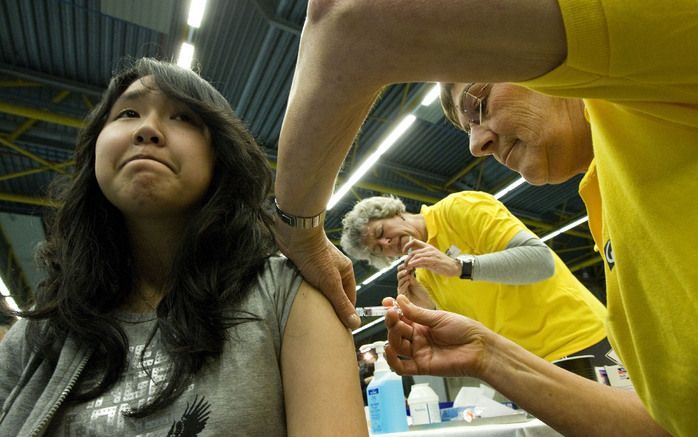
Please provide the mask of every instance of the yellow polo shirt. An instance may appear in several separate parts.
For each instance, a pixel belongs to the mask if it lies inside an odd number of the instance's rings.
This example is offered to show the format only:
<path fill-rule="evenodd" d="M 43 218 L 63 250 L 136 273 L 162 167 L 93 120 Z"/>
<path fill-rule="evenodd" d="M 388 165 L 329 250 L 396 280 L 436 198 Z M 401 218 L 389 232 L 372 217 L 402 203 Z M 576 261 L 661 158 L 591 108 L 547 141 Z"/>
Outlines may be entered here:
<path fill-rule="evenodd" d="M 506 337 L 539 356 L 550 361 L 570 355 L 597 343 L 606 337 L 604 324 L 606 309 L 599 300 L 578 281 L 554 252 L 555 272 L 551 278 L 532 284 L 514 285 L 461 279 L 457 277 L 445 277 L 424 269 L 417 269 L 417 280 L 428 289 L 431 298 L 440 308 L 476 319 L 495 332 Z M 504 250 L 515 235 L 522 231 L 535 235 L 501 203 L 488 193 L 466 191 L 453 194 L 431 206 L 423 206 L 420 213 L 425 219 L 428 237 L 427 242 L 444 252 L 453 246 L 462 254 L 480 255 Z"/>
<path fill-rule="evenodd" d="M 580 194 L 585 198 L 596 243 L 605 260 L 606 271 L 609 339 L 628 370 L 636 390 L 652 416 L 674 436 L 698 436 L 698 375 L 698 238 L 694 227 L 698 224 L 698 85 L 698 3 L 689 0 L 657 2 L 643 0 L 559 0 L 567 35 L 568 57 L 564 64 L 546 75 L 522 84 L 553 95 L 585 98 L 594 146 L 595 164 L 580 185 Z"/>

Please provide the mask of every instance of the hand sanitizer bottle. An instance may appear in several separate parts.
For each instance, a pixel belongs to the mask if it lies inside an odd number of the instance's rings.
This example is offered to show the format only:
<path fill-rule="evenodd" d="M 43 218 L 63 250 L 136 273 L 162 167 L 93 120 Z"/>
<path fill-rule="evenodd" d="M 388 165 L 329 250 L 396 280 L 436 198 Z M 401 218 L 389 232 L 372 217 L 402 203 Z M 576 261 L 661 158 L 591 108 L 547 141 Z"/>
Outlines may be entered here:
<path fill-rule="evenodd" d="M 402 377 L 391 371 L 384 357 L 385 341 L 377 341 L 371 345 L 376 351 L 378 356 L 375 366 L 373 379 L 367 388 L 367 397 L 372 434 L 399 432 L 408 431 L 404 392 L 402 386 Z"/>
<path fill-rule="evenodd" d="M 408 403 L 413 425 L 436 423 L 440 423 L 441 421 L 439 406 L 439 399 L 437 394 L 431 388 L 428 383 L 419 383 L 412 386 L 408 399 Z"/>

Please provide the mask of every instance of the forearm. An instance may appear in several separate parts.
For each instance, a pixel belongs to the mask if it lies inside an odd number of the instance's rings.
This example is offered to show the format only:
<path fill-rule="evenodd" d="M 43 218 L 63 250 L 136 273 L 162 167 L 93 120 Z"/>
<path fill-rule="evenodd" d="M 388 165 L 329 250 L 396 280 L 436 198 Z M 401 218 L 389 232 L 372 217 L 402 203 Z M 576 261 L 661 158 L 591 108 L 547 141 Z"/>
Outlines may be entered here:
<path fill-rule="evenodd" d="M 371 0 L 321 1 L 311 0 L 301 40 L 297 65 L 279 143 L 276 193 L 282 208 L 292 214 L 310 216 L 323 210 L 331 194 L 335 178 L 344 157 L 380 89 L 385 85 L 398 82 L 437 81 L 459 82 L 479 79 L 512 81 L 533 78 L 550 70 L 563 60 L 565 54 L 564 31 L 556 2 L 552 0 L 535 3 L 510 1 L 484 2 L 454 2 L 442 0 L 429 2 L 397 1 L 376 2 Z M 489 18 L 491 7 L 505 13 L 494 24 Z"/>
<path fill-rule="evenodd" d="M 566 436 L 664 436 L 669 435 L 653 421 L 635 393 L 613 388 L 581 377 L 566 371 L 538 357 L 503 337 L 492 334 L 487 354 L 488 360 L 480 377 L 518 405 Z"/>
<path fill-rule="evenodd" d="M 391 83 L 434 81 L 458 82 L 483 80 L 492 81 L 517 81 L 536 77 L 549 71 L 561 63 L 566 55 L 565 32 L 557 0 L 545 0 L 534 2 L 521 2 L 514 0 L 476 1 L 431 0 L 425 3 L 406 0 L 377 1 L 373 0 L 310 0 L 302 41 L 314 43 L 316 66 L 331 67 L 332 77 L 341 76 L 379 87 Z"/>
<path fill-rule="evenodd" d="M 382 85 L 341 68 L 342 47 L 353 45 L 334 37 L 338 19 L 335 8 L 321 13 L 312 1 L 308 8 L 308 17 L 302 34 L 297 62 L 287 108 L 280 134 L 277 171 L 275 183 L 275 193 L 282 209 L 294 215 L 311 216 L 324 210 L 333 190 L 334 182 L 342 162 Z"/>
<path fill-rule="evenodd" d="M 512 284 L 526 284 L 533 283 L 550 278 L 554 273 L 555 269 L 554 258 L 551 250 L 536 237 L 522 231 L 514 237 L 506 249 L 502 251 L 478 256 L 474 256 L 472 276 L 473 280 Z"/>

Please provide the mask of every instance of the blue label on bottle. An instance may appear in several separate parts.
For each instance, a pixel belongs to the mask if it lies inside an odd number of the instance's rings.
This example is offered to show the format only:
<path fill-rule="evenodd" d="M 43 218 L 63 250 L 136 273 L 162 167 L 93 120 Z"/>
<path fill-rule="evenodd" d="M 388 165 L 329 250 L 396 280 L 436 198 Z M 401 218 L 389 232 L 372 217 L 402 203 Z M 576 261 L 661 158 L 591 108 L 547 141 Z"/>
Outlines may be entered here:
<path fill-rule="evenodd" d="M 379 389 L 378 388 L 368 389 L 368 394 L 369 396 L 373 395 L 377 395 L 379 393 Z"/>

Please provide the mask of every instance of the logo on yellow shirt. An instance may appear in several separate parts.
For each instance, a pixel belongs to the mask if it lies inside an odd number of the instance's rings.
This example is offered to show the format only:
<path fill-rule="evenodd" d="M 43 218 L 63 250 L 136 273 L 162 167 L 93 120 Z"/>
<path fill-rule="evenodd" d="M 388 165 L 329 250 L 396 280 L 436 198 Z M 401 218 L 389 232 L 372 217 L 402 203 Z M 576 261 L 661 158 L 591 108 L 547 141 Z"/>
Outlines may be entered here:
<path fill-rule="evenodd" d="M 612 247 L 610 238 L 606 243 L 604 247 L 604 256 L 609 268 L 609 270 L 612 270 L 615 264 L 615 261 Z"/>

